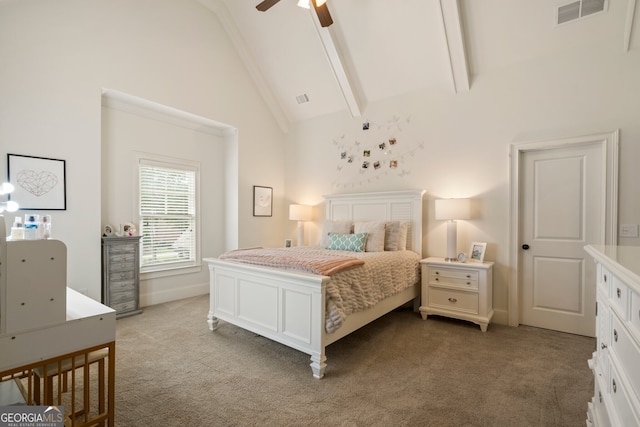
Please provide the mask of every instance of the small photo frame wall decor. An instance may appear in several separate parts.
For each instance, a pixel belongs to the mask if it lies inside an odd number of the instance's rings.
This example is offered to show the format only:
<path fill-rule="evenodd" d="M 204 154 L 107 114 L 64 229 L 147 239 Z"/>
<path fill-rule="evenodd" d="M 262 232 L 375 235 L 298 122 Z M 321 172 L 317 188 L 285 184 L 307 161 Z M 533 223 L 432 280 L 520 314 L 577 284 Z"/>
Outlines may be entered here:
<path fill-rule="evenodd" d="M 21 210 L 66 210 L 66 160 L 11 154 L 7 154 L 8 181 L 16 187 L 9 197 L 19 203 Z"/>
<path fill-rule="evenodd" d="M 254 202 L 253 205 L 253 216 L 258 217 L 272 217 L 272 199 L 273 189 L 270 187 L 254 186 L 253 189 Z"/>
<path fill-rule="evenodd" d="M 487 242 L 473 242 L 470 249 L 469 254 L 469 260 L 475 262 L 483 262 L 485 254 Z"/>

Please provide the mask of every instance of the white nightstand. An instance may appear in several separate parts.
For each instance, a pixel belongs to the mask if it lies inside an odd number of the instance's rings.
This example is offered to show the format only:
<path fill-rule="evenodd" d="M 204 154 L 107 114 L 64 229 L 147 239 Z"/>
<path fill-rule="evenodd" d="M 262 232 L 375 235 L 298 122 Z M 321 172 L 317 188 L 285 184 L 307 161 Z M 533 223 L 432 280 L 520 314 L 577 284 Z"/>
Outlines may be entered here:
<path fill-rule="evenodd" d="M 470 321 L 479 325 L 482 331 L 485 333 L 494 313 L 492 306 L 492 272 L 493 262 L 469 262 L 465 263 L 455 262 L 446 262 L 443 258 L 431 257 L 422 260 L 422 282 L 420 311 L 422 318 L 426 320 L 429 315 L 440 315 Z"/>

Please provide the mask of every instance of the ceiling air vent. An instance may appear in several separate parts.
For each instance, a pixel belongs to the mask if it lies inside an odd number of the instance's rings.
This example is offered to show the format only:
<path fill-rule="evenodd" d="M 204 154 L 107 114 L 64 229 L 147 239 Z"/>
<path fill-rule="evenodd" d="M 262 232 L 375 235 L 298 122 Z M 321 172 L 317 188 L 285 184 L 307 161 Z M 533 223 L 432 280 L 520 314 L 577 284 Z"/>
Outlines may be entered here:
<path fill-rule="evenodd" d="M 579 0 L 559 6 L 556 11 L 556 24 L 561 24 L 582 18 L 594 14 L 606 11 L 608 0 Z"/>
<path fill-rule="evenodd" d="M 298 104 L 303 104 L 309 102 L 309 98 L 307 94 L 304 94 L 296 96 L 296 100 Z"/>

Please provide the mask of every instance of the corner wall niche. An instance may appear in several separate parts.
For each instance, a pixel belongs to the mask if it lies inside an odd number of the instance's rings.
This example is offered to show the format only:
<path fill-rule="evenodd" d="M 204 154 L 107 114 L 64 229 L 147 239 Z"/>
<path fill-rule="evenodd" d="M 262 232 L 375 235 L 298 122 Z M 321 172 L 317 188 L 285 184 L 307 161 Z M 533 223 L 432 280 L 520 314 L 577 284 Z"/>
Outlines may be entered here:
<path fill-rule="evenodd" d="M 141 274 L 139 302 L 141 307 L 208 293 L 207 282 L 208 271 L 200 262 L 202 254 L 218 254 L 224 252 L 228 246 L 237 246 L 238 224 L 229 219 L 238 218 L 238 133 L 235 127 L 184 111 L 111 89 L 104 89 L 102 93 L 101 152 L 101 225 L 109 224 L 120 231 L 125 223 L 132 223 L 140 230 L 138 206 L 138 176 L 140 158 L 154 159 L 160 162 L 180 164 L 194 164 L 200 171 L 197 194 L 198 214 L 196 221 L 196 264 L 188 268 L 161 270 Z M 96 230 L 96 237 L 102 234 L 100 230 Z"/>

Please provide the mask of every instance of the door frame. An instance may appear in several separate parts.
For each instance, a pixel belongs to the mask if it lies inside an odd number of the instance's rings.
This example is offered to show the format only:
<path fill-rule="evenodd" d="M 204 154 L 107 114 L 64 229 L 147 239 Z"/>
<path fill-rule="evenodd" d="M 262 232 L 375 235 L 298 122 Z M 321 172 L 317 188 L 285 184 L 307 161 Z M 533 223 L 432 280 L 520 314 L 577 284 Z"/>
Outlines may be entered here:
<path fill-rule="evenodd" d="M 510 269 L 508 291 L 508 326 L 518 326 L 520 322 L 520 270 L 520 246 L 521 242 L 520 229 L 520 187 L 521 163 L 523 154 L 530 151 L 551 150 L 586 145 L 599 144 L 603 154 L 603 160 L 605 203 L 602 207 L 604 222 L 603 226 L 605 245 L 617 245 L 618 181 L 618 153 L 619 129 L 609 132 L 582 136 L 515 143 L 510 144 L 510 209 L 509 247 Z"/>

